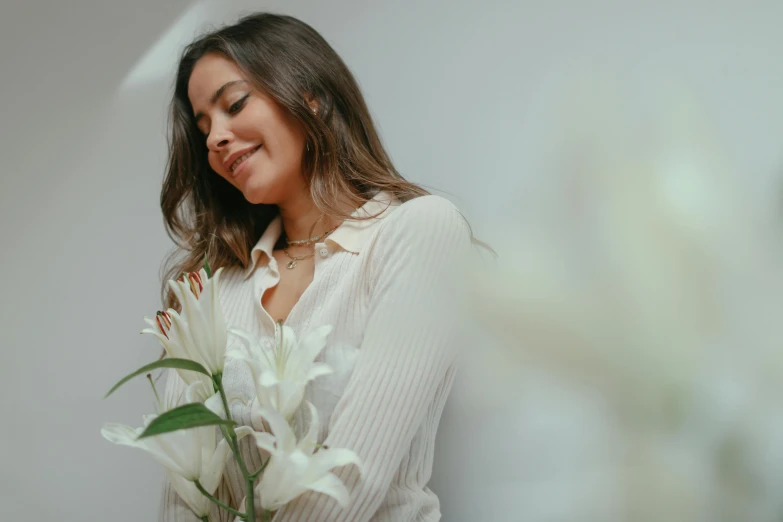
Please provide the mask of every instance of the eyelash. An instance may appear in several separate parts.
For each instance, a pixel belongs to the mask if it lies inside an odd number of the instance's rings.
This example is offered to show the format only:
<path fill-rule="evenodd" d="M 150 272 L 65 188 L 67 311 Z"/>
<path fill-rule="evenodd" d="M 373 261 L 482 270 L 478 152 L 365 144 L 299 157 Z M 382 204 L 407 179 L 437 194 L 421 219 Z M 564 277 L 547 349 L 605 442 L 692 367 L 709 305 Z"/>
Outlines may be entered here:
<path fill-rule="evenodd" d="M 239 100 L 230 105 L 228 110 L 229 114 L 235 114 L 239 112 L 243 106 L 245 102 L 249 96 L 249 94 L 244 96 Z M 207 138 L 209 133 L 204 133 L 204 137 Z"/>
<path fill-rule="evenodd" d="M 239 100 L 233 104 L 229 107 L 229 113 L 234 114 L 238 112 L 242 107 L 245 101 L 248 97 L 248 95 L 245 95 Z"/>

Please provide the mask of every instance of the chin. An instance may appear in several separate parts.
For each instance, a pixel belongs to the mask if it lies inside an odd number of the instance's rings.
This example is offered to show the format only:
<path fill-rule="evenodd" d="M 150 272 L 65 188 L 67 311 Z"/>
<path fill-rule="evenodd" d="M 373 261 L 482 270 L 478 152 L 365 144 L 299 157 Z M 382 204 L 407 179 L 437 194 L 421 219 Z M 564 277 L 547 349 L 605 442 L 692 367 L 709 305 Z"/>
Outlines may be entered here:
<path fill-rule="evenodd" d="M 271 196 L 271 192 L 268 186 L 257 186 L 249 183 L 250 186 L 246 186 L 242 191 L 247 201 L 252 204 L 277 204 Z"/>
<path fill-rule="evenodd" d="M 265 196 L 264 192 L 257 190 L 242 191 L 245 198 L 249 203 L 254 204 L 267 204 L 267 198 L 263 197 Z"/>
<path fill-rule="evenodd" d="M 239 183 L 240 189 L 248 203 L 255 204 L 276 205 L 285 200 L 293 185 L 291 181 L 273 172 L 266 172 L 255 171 L 248 173 L 246 178 Z"/>
<path fill-rule="evenodd" d="M 251 197 L 246 195 L 245 199 L 250 203 L 254 205 L 267 205 L 272 204 L 271 202 L 262 197 Z"/>

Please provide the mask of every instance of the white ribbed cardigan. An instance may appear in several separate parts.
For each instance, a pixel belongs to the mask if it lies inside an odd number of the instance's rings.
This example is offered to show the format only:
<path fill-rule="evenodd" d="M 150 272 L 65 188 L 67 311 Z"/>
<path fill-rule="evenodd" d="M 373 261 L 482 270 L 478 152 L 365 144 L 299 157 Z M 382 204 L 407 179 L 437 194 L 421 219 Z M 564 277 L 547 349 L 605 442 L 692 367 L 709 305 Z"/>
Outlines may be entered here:
<path fill-rule="evenodd" d="M 334 327 L 318 360 L 328 363 L 335 372 L 310 382 L 305 398 L 316 406 L 322 423 L 318 441 L 334 448 L 348 448 L 356 452 L 364 464 L 361 476 L 353 464 L 332 470 L 349 487 L 351 503 L 343 509 L 329 496 L 308 492 L 274 514 L 273 522 L 358 522 L 362 521 L 433 522 L 440 519 L 439 498 L 426 486 L 431 476 L 436 429 L 454 378 L 457 348 L 461 339 L 453 269 L 468 256 L 471 244 L 468 226 L 455 206 L 448 200 L 434 195 L 415 198 L 402 204 L 383 191 L 356 211 L 353 216 L 383 214 L 368 221 L 346 221 L 323 242 L 315 246 L 314 278 L 285 321 L 299 336 L 320 325 L 329 324 Z M 282 230 L 279 216 L 270 224 L 252 251 L 248 268 L 234 267 L 222 271 L 220 300 L 228 324 L 264 336 L 274 336 L 274 322 L 261 305 L 262 292 L 278 283 L 280 272 L 271 251 Z M 244 511 L 244 483 L 237 464 L 231 456 L 216 495 L 230 506 Z M 160 515 L 162 522 L 200 522 L 165 479 Z M 242 362 L 228 360 L 222 380 L 230 394 L 244 396 L 249 402 L 254 396 L 251 375 Z M 239 443 L 249 470 L 257 469 L 261 464 L 259 451 L 249 436 Z M 165 394 L 180 397 L 185 384 L 174 370 L 168 370 Z M 230 407 L 234 421 L 250 426 L 249 408 L 237 402 Z M 210 518 L 213 522 L 236 519 L 216 508 Z"/>

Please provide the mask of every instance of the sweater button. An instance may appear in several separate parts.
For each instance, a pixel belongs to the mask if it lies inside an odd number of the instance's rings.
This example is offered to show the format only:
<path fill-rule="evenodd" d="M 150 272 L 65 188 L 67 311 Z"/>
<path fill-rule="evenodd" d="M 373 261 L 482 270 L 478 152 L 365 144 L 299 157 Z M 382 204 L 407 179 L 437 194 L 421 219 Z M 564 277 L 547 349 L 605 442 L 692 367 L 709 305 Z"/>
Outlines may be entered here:
<path fill-rule="evenodd" d="M 328 256 L 329 253 L 327 248 L 325 247 L 321 247 L 319 250 L 319 255 L 323 258 L 329 257 Z"/>

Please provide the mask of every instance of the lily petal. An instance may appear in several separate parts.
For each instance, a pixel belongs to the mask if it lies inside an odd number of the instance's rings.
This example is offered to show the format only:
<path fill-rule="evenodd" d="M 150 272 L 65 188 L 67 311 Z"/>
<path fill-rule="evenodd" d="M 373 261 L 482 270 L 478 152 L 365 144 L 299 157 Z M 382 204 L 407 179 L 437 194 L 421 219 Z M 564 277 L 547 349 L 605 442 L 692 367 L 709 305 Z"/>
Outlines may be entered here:
<path fill-rule="evenodd" d="M 226 418 L 226 413 L 224 409 L 222 399 L 219 392 L 215 392 L 213 395 L 204 401 L 204 405 L 211 411 L 217 415 L 224 419 Z"/>
<path fill-rule="evenodd" d="M 348 491 L 346 487 L 334 473 L 328 473 L 315 481 L 308 484 L 307 488 L 313 491 L 328 495 L 335 499 L 341 506 L 347 505 L 350 499 Z"/>
<path fill-rule="evenodd" d="M 137 437 L 137 430 L 129 426 L 117 423 L 105 423 L 101 429 L 101 433 L 106 439 L 115 444 L 137 447 L 136 439 Z"/>
<path fill-rule="evenodd" d="M 240 425 L 242 426 L 237 426 L 234 430 L 237 435 L 238 439 L 240 440 L 246 436 L 256 433 L 250 426 Z"/>
<path fill-rule="evenodd" d="M 192 403 L 201 402 L 210 396 L 211 389 L 207 390 L 206 384 L 202 379 L 189 384 L 185 391 L 185 399 L 187 403 Z"/>
<path fill-rule="evenodd" d="M 363 472 L 362 463 L 356 453 L 350 450 L 342 448 L 322 448 L 312 455 L 309 468 L 308 473 L 316 476 L 324 473 L 336 467 L 352 464 L 356 465 L 360 473 Z"/>
<path fill-rule="evenodd" d="M 306 375 L 306 380 L 310 381 L 320 376 L 334 373 L 334 371 L 331 367 L 326 364 L 322 363 L 313 363 Z"/>
<path fill-rule="evenodd" d="M 254 432 L 253 434 L 257 446 L 271 454 L 274 454 L 277 450 L 275 443 L 276 439 L 272 434 L 264 432 Z"/>
<path fill-rule="evenodd" d="M 319 420 L 317 410 L 313 404 L 308 401 L 306 404 L 308 405 L 310 412 L 310 420 L 307 433 L 302 438 L 297 447 L 304 452 L 311 455 L 314 452 L 319 429 Z"/>
<path fill-rule="evenodd" d="M 296 447 L 296 441 L 294 433 L 286 419 L 278 412 L 269 408 L 259 408 L 258 415 L 265 419 L 268 423 L 271 431 L 276 438 L 279 449 L 286 452 L 293 451 Z"/>
<path fill-rule="evenodd" d="M 206 516 L 210 513 L 211 505 L 211 501 L 200 492 L 193 482 L 189 481 L 167 469 L 166 470 L 167 475 L 171 484 L 174 489 L 192 511 L 200 518 Z M 213 495 L 215 490 L 210 491 L 205 485 L 205 489 Z"/>
<path fill-rule="evenodd" d="M 228 458 L 230 454 L 230 448 L 226 439 L 221 439 L 216 448 L 210 460 L 203 471 L 199 480 L 204 488 L 212 494 L 217 488 Z"/>

